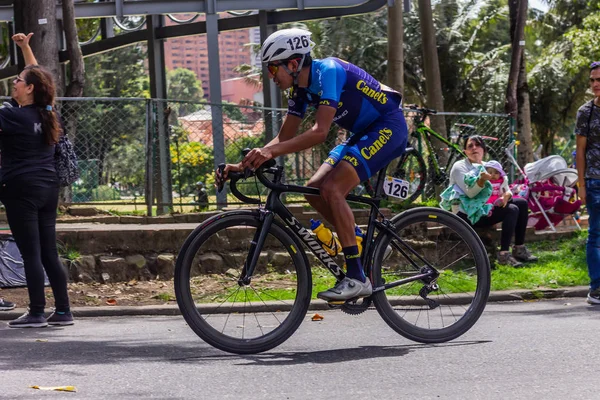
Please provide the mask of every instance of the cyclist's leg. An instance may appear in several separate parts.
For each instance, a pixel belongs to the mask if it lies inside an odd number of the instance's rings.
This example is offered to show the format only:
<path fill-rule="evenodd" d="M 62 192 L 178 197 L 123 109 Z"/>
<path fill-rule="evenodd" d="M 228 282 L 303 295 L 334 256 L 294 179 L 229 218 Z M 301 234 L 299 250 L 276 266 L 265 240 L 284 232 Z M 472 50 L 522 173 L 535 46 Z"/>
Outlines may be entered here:
<path fill-rule="evenodd" d="M 356 239 L 354 230 L 355 222 L 353 214 L 345 199 L 349 192 L 362 181 L 366 180 L 404 152 L 407 139 L 407 131 L 402 112 L 388 114 L 387 116 L 372 124 L 367 132 L 361 133 L 362 137 L 353 146 L 345 146 L 341 153 L 337 147 L 329 154 L 335 166 L 333 170 L 324 177 L 320 185 L 322 197 L 328 206 L 341 243 L 348 267 L 347 279 L 342 280 L 336 287 L 318 294 L 319 297 L 329 301 L 346 300 L 356 297 L 364 297 L 369 295 L 372 291 L 370 283 L 364 275 L 356 244 Z"/>
<path fill-rule="evenodd" d="M 326 220 L 331 224 L 335 225 L 329 207 L 326 202 L 321 196 L 305 195 L 305 197 L 309 204 L 322 215 L 322 217 Z M 307 186 L 317 188 L 321 188 L 323 181 L 327 175 L 332 171 L 334 167 L 330 163 L 326 162 L 321 165 L 317 171 L 309 180 L 306 185 Z"/>

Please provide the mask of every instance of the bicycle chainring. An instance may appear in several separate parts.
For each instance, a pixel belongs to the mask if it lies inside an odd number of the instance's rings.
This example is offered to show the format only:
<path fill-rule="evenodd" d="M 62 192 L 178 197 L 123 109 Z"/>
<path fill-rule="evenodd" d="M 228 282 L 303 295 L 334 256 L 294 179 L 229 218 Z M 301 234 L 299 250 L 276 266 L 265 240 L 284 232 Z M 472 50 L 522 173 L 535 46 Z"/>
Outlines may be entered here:
<path fill-rule="evenodd" d="M 365 298 L 354 300 L 349 300 L 340 307 L 343 312 L 350 315 L 358 315 L 362 313 L 368 309 L 372 302 L 371 296 Z"/>

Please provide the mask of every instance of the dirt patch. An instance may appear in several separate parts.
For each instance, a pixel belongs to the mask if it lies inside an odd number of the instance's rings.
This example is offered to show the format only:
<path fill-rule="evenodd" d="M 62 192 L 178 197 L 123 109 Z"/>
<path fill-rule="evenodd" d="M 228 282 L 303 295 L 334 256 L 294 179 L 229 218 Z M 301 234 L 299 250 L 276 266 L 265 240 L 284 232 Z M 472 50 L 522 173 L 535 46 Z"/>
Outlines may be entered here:
<path fill-rule="evenodd" d="M 129 282 L 103 284 L 99 283 L 68 283 L 68 289 L 71 307 L 110 306 L 177 305 L 173 280 L 161 280 L 141 281 L 133 280 Z M 210 275 L 193 278 L 191 282 L 191 291 L 195 299 L 202 302 L 220 301 L 228 298 L 229 289 L 234 291 L 237 287 L 237 279 L 228 273 L 220 275 Z M 289 291 L 297 283 L 285 274 L 273 273 L 254 277 L 252 291 L 263 293 L 272 293 L 278 291 L 276 299 L 294 298 L 292 294 L 286 295 L 280 291 Z M 28 307 L 29 301 L 27 288 L 21 288 L 0 289 L 0 296 L 22 308 Z M 54 301 L 51 289 L 46 287 L 47 307 L 54 307 Z"/>
<path fill-rule="evenodd" d="M 154 305 L 177 304 L 174 293 L 173 280 L 169 281 L 131 281 L 127 283 L 117 283 L 109 284 L 93 283 L 89 284 L 79 283 L 68 283 L 68 290 L 72 307 L 95 306 L 133 306 Z M 17 304 L 17 307 L 27 307 L 29 300 L 27 288 L 0 289 L 0 297 Z M 48 286 L 46 290 L 47 306 L 51 307 L 55 304 L 51 290 Z"/>

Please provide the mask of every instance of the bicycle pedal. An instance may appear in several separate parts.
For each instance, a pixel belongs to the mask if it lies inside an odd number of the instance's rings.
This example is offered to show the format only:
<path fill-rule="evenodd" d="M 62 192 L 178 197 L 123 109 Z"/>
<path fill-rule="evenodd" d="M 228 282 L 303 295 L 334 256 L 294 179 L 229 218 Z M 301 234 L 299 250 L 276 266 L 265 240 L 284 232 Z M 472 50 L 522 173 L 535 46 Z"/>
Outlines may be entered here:
<path fill-rule="evenodd" d="M 332 307 L 338 307 L 346 303 L 346 301 L 344 300 L 331 300 L 333 301 L 328 301 L 327 304 Z"/>

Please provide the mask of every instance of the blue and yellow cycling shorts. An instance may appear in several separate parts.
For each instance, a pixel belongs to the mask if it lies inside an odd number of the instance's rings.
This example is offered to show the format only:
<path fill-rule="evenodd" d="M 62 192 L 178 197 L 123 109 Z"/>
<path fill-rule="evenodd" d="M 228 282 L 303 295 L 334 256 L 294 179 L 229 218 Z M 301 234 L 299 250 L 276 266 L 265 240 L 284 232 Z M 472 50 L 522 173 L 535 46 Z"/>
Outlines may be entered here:
<path fill-rule="evenodd" d="M 348 162 L 354 167 L 361 181 L 365 181 L 391 162 L 394 159 L 400 156 L 404 153 L 407 142 L 407 127 L 402 110 L 399 109 L 384 115 L 371 124 L 365 131 L 354 135 L 363 135 L 354 145 L 348 145 L 348 142 L 352 140 L 352 137 L 341 144 L 332 149 L 324 163 L 334 166 L 338 164 L 341 160 Z"/>

